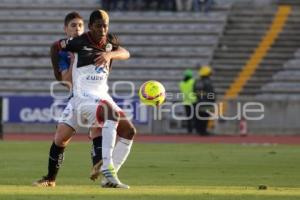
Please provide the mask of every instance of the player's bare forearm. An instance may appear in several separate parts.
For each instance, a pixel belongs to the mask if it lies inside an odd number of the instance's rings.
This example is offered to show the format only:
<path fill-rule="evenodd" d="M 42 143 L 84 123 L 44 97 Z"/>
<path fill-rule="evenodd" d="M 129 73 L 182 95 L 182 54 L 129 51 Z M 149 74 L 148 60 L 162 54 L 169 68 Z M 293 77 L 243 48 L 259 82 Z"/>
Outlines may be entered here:
<path fill-rule="evenodd" d="M 124 48 L 120 46 L 119 46 L 117 50 L 109 52 L 111 54 L 111 58 L 115 60 L 126 60 L 130 58 L 130 54 L 129 51 Z"/>
<path fill-rule="evenodd" d="M 125 60 L 129 58 L 130 57 L 130 53 L 124 48 L 122 47 L 118 47 L 118 49 L 114 51 L 108 52 L 100 52 L 97 54 L 98 56 L 94 61 L 96 66 L 100 66 L 109 62 L 112 60 Z"/>
<path fill-rule="evenodd" d="M 60 81 L 61 79 L 61 73 L 59 72 L 58 61 L 59 60 L 58 55 L 58 50 L 59 52 L 58 48 L 57 43 L 56 43 L 52 44 L 52 45 L 50 49 L 50 54 L 52 66 L 53 70 L 56 80 Z"/>
<path fill-rule="evenodd" d="M 63 84 L 66 86 L 70 89 L 72 88 L 72 69 L 73 69 L 72 67 L 74 62 L 74 58 L 75 58 L 73 53 L 69 52 L 68 54 L 70 59 L 70 63 L 68 69 L 63 71 L 62 74 L 62 79 L 65 83 Z"/>
<path fill-rule="evenodd" d="M 71 89 L 72 85 L 72 68 L 69 68 L 69 69 L 62 73 L 62 77 L 63 85 L 67 87 L 69 89 Z"/>

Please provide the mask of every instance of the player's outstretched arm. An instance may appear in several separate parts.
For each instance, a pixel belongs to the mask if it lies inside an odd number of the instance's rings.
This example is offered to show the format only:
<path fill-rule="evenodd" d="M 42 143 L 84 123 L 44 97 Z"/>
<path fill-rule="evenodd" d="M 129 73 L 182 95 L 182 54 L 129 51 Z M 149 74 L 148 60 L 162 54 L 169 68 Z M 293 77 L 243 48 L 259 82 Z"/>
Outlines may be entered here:
<path fill-rule="evenodd" d="M 110 52 L 112 55 L 112 59 L 115 60 L 126 60 L 130 58 L 130 54 L 128 50 L 120 46 L 115 50 Z"/>
<path fill-rule="evenodd" d="M 52 44 L 50 48 L 50 54 L 52 66 L 55 77 L 57 81 L 61 81 L 62 80 L 61 73 L 60 73 L 58 64 L 59 60 L 58 51 L 59 53 L 59 46 L 57 42 L 56 42 Z"/>
<path fill-rule="evenodd" d="M 105 64 L 111 61 L 112 60 L 126 60 L 130 57 L 130 53 L 124 48 L 120 46 L 115 50 L 110 52 L 100 52 L 96 55 L 98 55 L 95 59 L 94 61 L 96 66 L 100 66 Z"/>

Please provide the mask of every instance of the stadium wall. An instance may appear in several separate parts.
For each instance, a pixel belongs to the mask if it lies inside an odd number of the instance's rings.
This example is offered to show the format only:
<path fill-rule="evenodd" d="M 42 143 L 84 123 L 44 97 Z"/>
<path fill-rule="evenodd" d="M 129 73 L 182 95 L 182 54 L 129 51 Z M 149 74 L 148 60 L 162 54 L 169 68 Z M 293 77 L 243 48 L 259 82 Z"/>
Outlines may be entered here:
<path fill-rule="evenodd" d="M 256 115 L 257 116 L 261 113 L 263 114 L 263 118 L 259 120 L 247 120 L 248 134 L 281 135 L 300 135 L 300 125 L 298 115 L 299 117 L 300 104 L 299 99 L 295 98 L 274 98 L 270 99 L 270 97 L 259 97 L 261 98 L 246 99 L 242 99 L 232 100 L 228 102 L 228 108 L 226 116 L 234 116 L 238 111 L 238 105 L 244 105 L 247 103 L 260 103 L 263 107 L 263 112 L 257 112 Z M 228 121 L 218 122 L 215 131 L 219 134 L 239 134 L 240 130 L 240 120 L 226 120 Z M 252 109 L 256 109 L 259 107 L 252 106 L 251 110 Z M 254 116 L 255 114 L 251 115 Z"/>
<path fill-rule="evenodd" d="M 237 114 L 246 111 L 244 106 L 248 103 L 248 108 L 255 112 L 249 115 L 253 117 L 263 114 L 263 118 L 259 120 L 247 120 L 247 127 L 248 134 L 259 135 L 300 135 L 300 124 L 298 119 L 300 107 L 300 103 L 297 98 L 281 99 L 274 99 L 262 98 L 258 99 L 252 98 L 254 99 L 242 99 L 232 100 L 228 102 L 228 109 L 224 116 L 229 117 L 237 116 Z M 146 134 L 184 134 L 186 129 L 182 126 L 186 123 L 182 120 L 175 120 L 170 113 L 165 112 L 161 119 L 157 120 L 152 116 L 157 115 L 150 109 L 149 116 L 149 122 L 142 124 L 136 124 L 139 133 Z M 56 124 L 54 123 L 3 123 L 3 131 L 5 134 L 10 133 L 54 133 Z M 235 119 L 233 120 L 216 120 L 214 131 L 217 135 L 237 135 L 240 131 L 240 119 Z M 264 107 L 262 112 L 257 106 L 249 105 L 249 103 L 261 104 Z M 87 133 L 87 129 L 82 128 L 78 131 L 81 133 Z"/>

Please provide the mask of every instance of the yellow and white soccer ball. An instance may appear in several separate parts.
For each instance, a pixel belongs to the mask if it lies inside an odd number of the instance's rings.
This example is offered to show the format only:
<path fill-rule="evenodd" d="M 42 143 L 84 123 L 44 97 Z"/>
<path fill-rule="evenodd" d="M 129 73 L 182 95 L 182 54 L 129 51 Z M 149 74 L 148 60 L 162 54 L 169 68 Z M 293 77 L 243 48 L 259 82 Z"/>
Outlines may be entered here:
<path fill-rule="evenodd" d="M 150 80 L 142 84 L 142 85 L 139 90 L 139 95 L 140 101 L 144 104 L 154 106 L 158 106 L 162 104 L 165 100 L 166 93 L 165 90 L 164 86 L 159 82 L 154 80 Z"/>

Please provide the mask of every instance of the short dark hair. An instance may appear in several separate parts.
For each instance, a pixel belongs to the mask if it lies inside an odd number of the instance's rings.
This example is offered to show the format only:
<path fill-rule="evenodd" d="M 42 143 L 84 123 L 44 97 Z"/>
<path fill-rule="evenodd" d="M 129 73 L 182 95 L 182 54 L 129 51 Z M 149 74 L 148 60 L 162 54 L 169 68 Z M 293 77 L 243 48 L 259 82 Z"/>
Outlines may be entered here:
<path fill-rule="evenodd" d="M 89 25 L 93 24 L 96 20 L 101 19 L 104 21 L 109 23 L 109 16 L 107 12 L 103 10 L 95 10 L 91 13 L 89 21 Z"/>
<path fill-rule="evenodd" d="M 66 15 L 64 21 L 64 25 L 67 26 L 71 20 L 72 20 L 76 18 L 83 20 L 83 18 L 79 13 L 74 11 L 75 12 L 71 12 Z"/>

